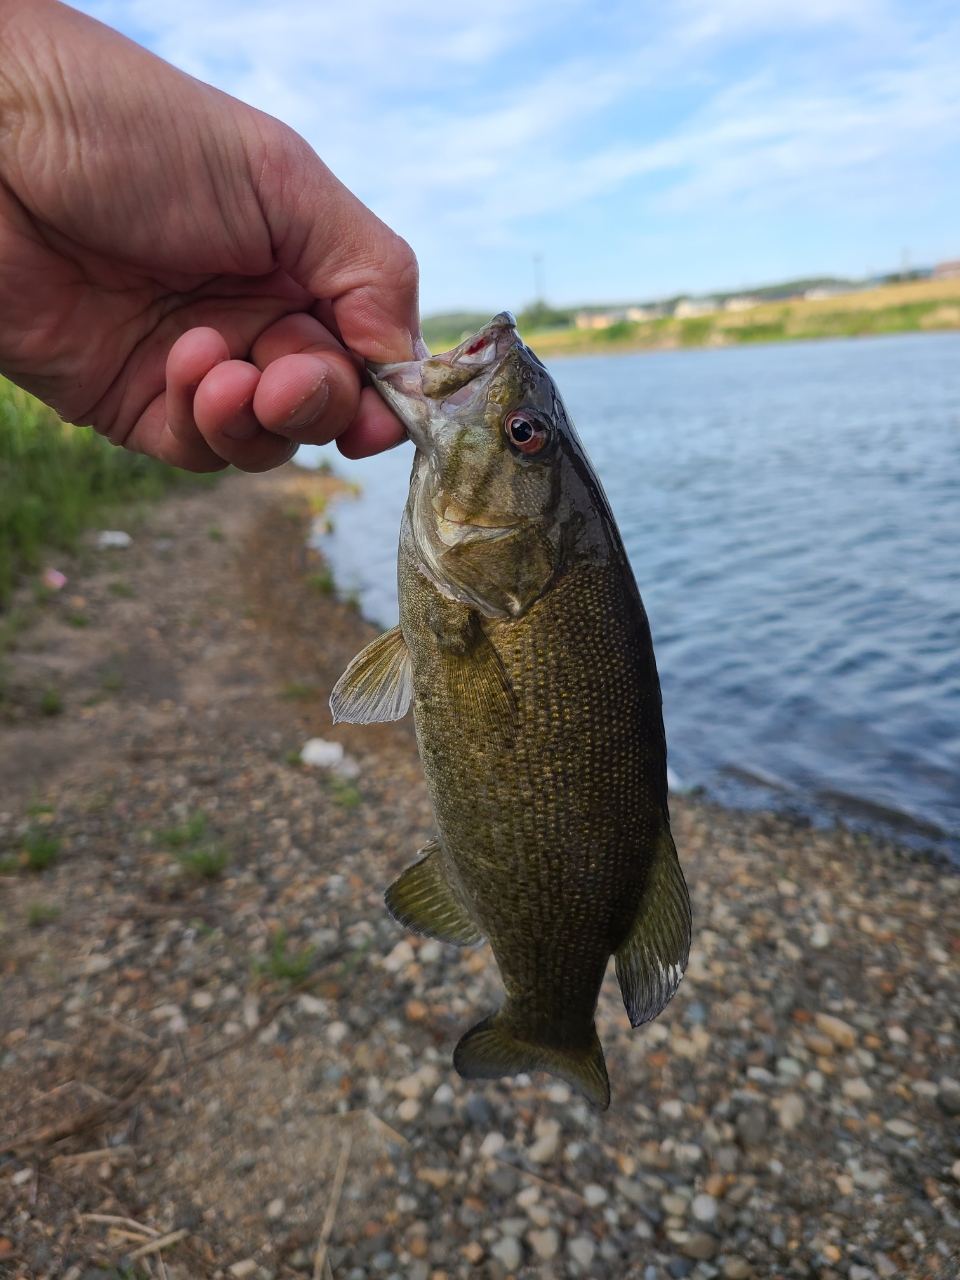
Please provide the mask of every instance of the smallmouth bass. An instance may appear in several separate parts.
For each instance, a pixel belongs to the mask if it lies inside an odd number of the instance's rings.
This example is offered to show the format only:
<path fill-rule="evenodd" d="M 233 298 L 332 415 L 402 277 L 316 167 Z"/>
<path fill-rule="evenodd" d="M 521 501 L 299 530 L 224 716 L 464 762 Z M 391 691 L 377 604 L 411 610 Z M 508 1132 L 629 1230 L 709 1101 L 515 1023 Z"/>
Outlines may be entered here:
<path fill-rule="evenodd" d="M 375 385 L 404 423 L 416 449 L 398 556 L 400 622 L 355 657 L 330 696 L 335 721 L 365 723 L 401 718 L 411 706 L 439 834 L 386 892 L 386 907 L 403 926 L 429 937 L 463 946 L 489 940 L 501 973 L 506 997 L 500 1009 L 465 1033 L 454 1052 L 454 1066 L 468 1080 L 543 1070 L 575 1086 L 598 1108 L 609 1106 L 609 1081 L 593 1017 L 610 955 L 633 1027 L 658 1015 L 674 994 L 686 967 L 690 940 L 689 899 L 670 831 L 660 687 L 646 615 L 607 500 L 549 373 L 519 337 L 512 315 L 504 312 L 450 353 L 418 361 L 369 367 Z"/>

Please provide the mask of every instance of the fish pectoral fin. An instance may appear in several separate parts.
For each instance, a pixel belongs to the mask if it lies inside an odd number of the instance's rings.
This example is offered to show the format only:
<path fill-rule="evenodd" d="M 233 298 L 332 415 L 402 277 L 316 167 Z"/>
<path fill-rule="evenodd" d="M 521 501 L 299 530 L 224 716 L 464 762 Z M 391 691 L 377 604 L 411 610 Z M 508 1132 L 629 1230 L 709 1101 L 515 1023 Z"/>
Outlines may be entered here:
<path fill-rule="evenodd" d="M 628 936 L 615 954 L 616 970 L 624 1003 L 632 1025 L 636 1027 L 651 1020 L 659 1014 L 674 995 L 687 965 L 691 936 L 691 912 L 688 892 L 669 830 L 665 828 L 659 840 L 640 906 Z"/>
<path fill-rule="evenodd" d="M 610 1088 L 601 1046 L 594 1028 L 591 1042 L 581 1049 L 541 1045 L 525 1039 L 521 1031 L 502 1009 L 469 1029 L 457 1044 L 453 1059 L 455 1068 L 464 1079 L 495 1079 L 507 1075 L 540 1070 L 564 1081 L 580 1092 L 598 1109 L 605 1110 L 610 1103 Z"/>
<path fill-rule="evenodd" d="M 478 727 L 496 736 L 504 746 L 514 740 L 517 727 L 517 706 L 515 696 L 501 658 L 490 639 L 478 627 L 476 639 L 468 652 L 462 655 L 447 654 L 444 659 L 445 673 L 452 704 L 465 732 L 475 735 Z"/>
<path fill-rule="evenodd" d="M 478 926 L 465 909 L 444 868 L 441 848 L 436 840 L 431 840 L 420 852 L 426 856 L 406 870 L 386 891 L 385 902 L 390 914 L 404 927 L 439 941 L 464 946 L 482 942 L 483 936 Z"/>
<path fill-rule="evenodd" d="M 399 625 L 381 635 L 359 653 L 350 663 L 336 684 L 330 698 L 334 723 L 345 722 L 363 724 L 401 719 L 409 708 L 412 696 L 412 678 L 409 652 Z"/>

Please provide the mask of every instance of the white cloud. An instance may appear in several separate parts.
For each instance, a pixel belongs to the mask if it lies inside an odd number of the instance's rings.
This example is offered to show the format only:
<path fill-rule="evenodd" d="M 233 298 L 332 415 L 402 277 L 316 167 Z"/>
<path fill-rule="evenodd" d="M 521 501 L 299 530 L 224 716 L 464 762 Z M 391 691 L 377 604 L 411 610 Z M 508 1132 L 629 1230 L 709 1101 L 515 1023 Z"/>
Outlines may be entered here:
<path fill-rule="evenodd" d="M 428 10 L 410 0 L 272 0 L 168 0 L 105 0 L 83 6 L 184 68 L 285 119 L 306 136 L 342 178 L 413 243 L 423 259 L 428 306 L 467 302 L 499 252 L 504 262 L 551 235 L 578 255 L 603 257 L 596 220 L 628 204 L 640 235 L 670 238 L 672 221 L 698 215 L 729 228 L 732 245 L 745 212 L 772 220 L 802 208 L 852 220 L 860 202 L 906 208 L 905 177 L 931 193 L 950 181 L 946 159 L 960 141 L 960 29 L 933 0 L 789 0 L 684 0 L 673 6 L 622 0 L 598 6 L 590 0 L 485 0 L 484 5 Z"/>

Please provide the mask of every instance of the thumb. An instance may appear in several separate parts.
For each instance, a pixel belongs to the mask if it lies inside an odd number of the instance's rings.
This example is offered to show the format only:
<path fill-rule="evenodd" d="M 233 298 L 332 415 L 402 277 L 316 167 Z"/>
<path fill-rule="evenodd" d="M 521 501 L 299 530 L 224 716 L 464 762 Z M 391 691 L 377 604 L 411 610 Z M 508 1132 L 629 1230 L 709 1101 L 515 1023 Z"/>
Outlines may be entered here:
<path fill-rule="evenodd" d="M 255 160 L 259 200 L 270 228 L 278 264 L 316 299 L 329 302 L 344 345 L 365 358 L 385 362 L 412 360 L 419 349 L 418 264 L 411 247 L 388 227 L 335 177 L 306 142 L 291 130 L 266 116 L 260 120 L 269 122 L 273 136 Z"/>

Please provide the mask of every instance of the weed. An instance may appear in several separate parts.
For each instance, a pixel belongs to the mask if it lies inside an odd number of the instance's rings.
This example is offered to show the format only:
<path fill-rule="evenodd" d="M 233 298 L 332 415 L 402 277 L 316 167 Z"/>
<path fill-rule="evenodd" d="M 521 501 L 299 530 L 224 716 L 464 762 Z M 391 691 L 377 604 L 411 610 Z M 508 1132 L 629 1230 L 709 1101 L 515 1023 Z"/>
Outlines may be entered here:
<path fill-rule="evenodd" d="M 118 692 L 121 688 L 123 683 L 122 672 L 115 666 L 109 666 L 101 672 L 100 679 L 100 688 L 106 692 Z"/>
<path fill-rule="evenodd" d="M 323 514 L 327 506 L 328 501 L 325 495 L 315 494 L 310 496 L 310 507 L 313 515 L 316 516 Z"/>
<path fill-rule="evenodd" d="M 0 378 L 0 606 L 7 603 L 19 574 L 41 569 L 44 546 L 73 549 L 81 532 L 120 503 L 159 497 L 172 484 L 209 487 L 215 477 L 190 475 L 140 454 L 117 448 L 88 428 L 77 428 L 61 423 L 53 411 L 14 385 Z"/>
<path fill-rule="evenodd" d="M 18 870 L 19 864 L 19 860 L 13 856 L 8 855 L 0 858 L 0 875 L 9 875 L 14 873 Z"/>
<path fill-rule="evenodd" d="M 23 840 L 23 848 L 26 855 L 26 864 L 29 870 L 37 872 L 45 870 L 55 861 L 61 846 L 61 841 L 57 838 L 49 835 L 45 829 L 34 825 L 26 833 Z"/>
<path fill-rule="evenodd" d="M 115 580 L 109 583 L 109 590 L 115 595 L 120 598 L 127 599 L 133 598 L 134 592 L 131 586 L 122 580 Z"/>
<path fill-rule="evenodd" d="M 302 682 L 294 682 L 282 687 L 281 692 L 281 696 L 288 699 L 305 701 L 314 699 L 319 695 L 319 691 L 317 687 L 311 684 Z"/>
<path fill-rule="evenodd" d="M 202 811 L 198 811 L 183 823 L 160 833 L 161 840 L 169 847 L 176 849 L 195 844 L 202 838 L 206 831 L 207 823 L 207 815 Z"/>
<path fill-rule="evenodd" d="M 43 715 L 48 716 L 53 716 L 61 713 L 63 709 L 62 697 L 58 691 L 51 689 L 47 689 L 43 694 L 40 701 L 40 710 Z"/>
<path fill-rule="evenodd" d="M 201 879 L 215 879 L 219 877 L 229 862 L 229 854 L 219 846 L 209 845 L 179 852 L 177 858 L 182 867 L 190 874 Z"/>
<path fill-rule="evenodd" d="M 296 983 L 303 980 L 307 975 L 315 950 L 313 946 L 308 946 L 298 953 L 288 955 L 286 950 L 287 936 L 286 931 L 281 929 L 274 935 L 270 954 L 266 961 L 261 963 L 261 971 L 266 971 L 276 979 L 288 979 Z"/>
<path fill-rule="evenodd" d="M 207 531 L 208 538 L 213 541 L 219 542 L 224 540 L 225 535 L 222 530 L 216 526 L 211 526 Z"/>
<path fill-rule="evenodd" d="M 300 766 L 302 762 L 300 750 L 290 750 L 284 756 L 286 763 L 294 767 Z"/>
<path fill-rule="evenodd" d="M 311 588 L 318 591 L 322 594 L 329 595 L 333 595 L 335 588 L 335 581 L 331 570 L 326 567 L 316 572 L 309 574 L 306 579 L 307 585 Z"/>
<path fill-rule="evenodd" d="M 345 809 L 350 810 L 358 807 L 362 801 L 361 793 L 355 783 L 351 780 L 340 778 L 334 775 L 328 780 L 334 803 Z"/>
<path fill-rule="evenodd" d="M 27 924 L 33 928 L 39 928 L 59 918 L 61 912 L 59 908 L 36 903 L 29 907 L 27 915 Z"/>
<path fill-rule="evenodd" d="M 76 628 L 86 628 L 89 624 L 89 618 L 80 612 L 66 615 L 65 620 L 68 624 Z"/>

